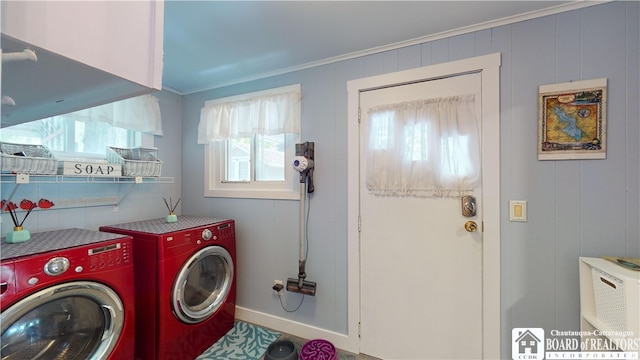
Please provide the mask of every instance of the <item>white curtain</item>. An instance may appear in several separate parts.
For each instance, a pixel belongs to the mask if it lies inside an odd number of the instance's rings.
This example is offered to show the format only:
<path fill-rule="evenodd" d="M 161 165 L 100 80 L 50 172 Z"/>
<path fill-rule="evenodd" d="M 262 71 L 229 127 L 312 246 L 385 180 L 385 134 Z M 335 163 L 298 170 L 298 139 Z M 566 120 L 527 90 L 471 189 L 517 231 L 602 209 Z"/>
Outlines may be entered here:
<path fill-rule="evenodd" d="M 144 95 L 119 101 L 63 115 L 65 117 L 71 118 L 77 121 L 89 122 L 90 121 L 99 121 L 104 122 L 116 127 L 150 133 L 156 135 L 162 135 L 162 124 L 158 98 L 151 95 Z"/>
<path fill-rule="evenodd" d="M 198 144 L 206 144 L 215 141 L 233 138 L 249 137 L 255 134 L 271 135 L 287 133 L 300 133 L 300 111 L 301 93 L 297 91 L 290 91 L 282 93 L 269 94 L 248 99 L 210 104 L 204 106 L 201 110 L 201 116 L 198 131 Z"/>
<path fill-rule="evenodd" d="M 480 150 L 479 141 L 479 131 L 476 119 L 473 95 L 462 95 L 377 106 L 369 110 L 369 128 L 368 149 L 366 157 L 366 185 L 371 194 L 385 196 L 443 197 L 458 196 L 471 193 L 474 185 L 479 179 Z"/>

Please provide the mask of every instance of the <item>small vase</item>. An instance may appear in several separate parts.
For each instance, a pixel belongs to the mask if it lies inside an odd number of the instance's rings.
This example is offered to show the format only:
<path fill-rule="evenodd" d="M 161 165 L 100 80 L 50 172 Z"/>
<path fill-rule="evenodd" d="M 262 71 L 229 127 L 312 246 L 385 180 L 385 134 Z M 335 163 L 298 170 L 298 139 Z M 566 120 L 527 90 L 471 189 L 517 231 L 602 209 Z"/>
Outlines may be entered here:
<path fill-rule="evenodd" d="M 19 243 L 28 241 L 30 238 L 30 234 L 29 230 L 26 230 L 21 227 L 17 226 L 19 227 L 14 227 L 14 231 L 8 233 L 6 237 L 6 242 L 9 243 Z"/>
<path fill-rule="evenodd" d="M 172 223 L 177 222 L 177 215 L 170 213 L 170 214 L 166 216 L 165 221 L 168 223 Z"/>

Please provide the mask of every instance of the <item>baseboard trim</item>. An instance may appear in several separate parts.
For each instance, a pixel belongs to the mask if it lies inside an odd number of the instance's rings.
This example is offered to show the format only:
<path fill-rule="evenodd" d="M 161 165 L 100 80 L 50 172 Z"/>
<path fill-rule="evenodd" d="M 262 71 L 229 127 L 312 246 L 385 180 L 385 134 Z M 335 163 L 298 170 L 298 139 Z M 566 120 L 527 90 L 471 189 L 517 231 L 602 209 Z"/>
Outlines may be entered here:
<path fill-rule="evenodd" d="M 290 334 L 306 339 L 324 339 L 329 341 L 338 349 L 357 354 L 360 350 L 351 346 L 347 335 L 316 327 L 264 313 L 242 307 L 236 306 L 236 319 L 251 323 L 278 331 Z"/>

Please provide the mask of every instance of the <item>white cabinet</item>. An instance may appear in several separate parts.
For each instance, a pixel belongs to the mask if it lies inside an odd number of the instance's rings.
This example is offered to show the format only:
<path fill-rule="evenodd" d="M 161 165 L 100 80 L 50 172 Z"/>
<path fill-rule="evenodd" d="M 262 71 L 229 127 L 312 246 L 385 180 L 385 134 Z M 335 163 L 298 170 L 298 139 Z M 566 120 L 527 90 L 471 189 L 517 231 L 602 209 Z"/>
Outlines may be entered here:
<path fill-rule="evenodd" d="M 636 271 L 625 268 L 611 261 L 601 258 L 580 257 L 579 261 L 581 330 L 583 334 L 582 343 L 588 347 L 593 344 L 592 348 L 583 349 L 583 351 L 596 350 L 603 342 L 633 346 L 635 349 L 621 349 L 619 350 L 638 352 L 637 346 L 640 336 L 640 271 Z"/>
<path fill-rule="evenodd" d="M 34 49 L 39 59 L 35 63 L 27 61 L 3 64 L 2 85 L 3 94 L 11 97 L 16 102 L 14 107 L 3 106 L 3 126 L 24 122 L 77 110 L 155 91 L 162 88 L 164 5 L 162 0 L 115 1 L 14 1 L 10 0 L 1 2 L 2 48 L 4 53 L 20 52 L 26 47 Z"/>

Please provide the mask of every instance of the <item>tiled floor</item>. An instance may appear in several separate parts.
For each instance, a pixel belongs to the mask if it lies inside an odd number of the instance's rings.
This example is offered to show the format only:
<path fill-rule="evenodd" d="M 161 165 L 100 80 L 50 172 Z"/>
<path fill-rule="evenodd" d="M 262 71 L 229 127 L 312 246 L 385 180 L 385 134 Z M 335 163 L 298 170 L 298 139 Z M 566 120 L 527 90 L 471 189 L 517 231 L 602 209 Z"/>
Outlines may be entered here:
<path fill-rule="evenodd" d="M 367 355 L 361 354 L 356 356 L 356 360 L 380 360 L 377 358 L 371 357 Z"/>

